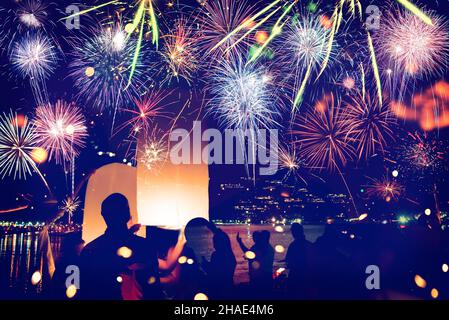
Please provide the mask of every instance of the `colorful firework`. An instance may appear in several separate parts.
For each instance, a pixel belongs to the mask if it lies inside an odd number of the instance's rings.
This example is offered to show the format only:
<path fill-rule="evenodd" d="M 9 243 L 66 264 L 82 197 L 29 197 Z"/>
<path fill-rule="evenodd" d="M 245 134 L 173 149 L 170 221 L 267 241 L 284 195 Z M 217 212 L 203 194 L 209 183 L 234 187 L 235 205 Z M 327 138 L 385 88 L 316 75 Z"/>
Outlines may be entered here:
<path fill-rule="evenodd" d="M 288 72 L 287 74 L 292 74 L 294 79 L 294 89 L 295 93 L 294 106 L 300 104 L 306 86 L 313 71 L 318 71 L 326 58 L 328 59 L 328 63 L 331 63 L 336 55 L 336 43 L 332 42 L 328 53 L 327 42 L 331 31 L 323 26 L 318 16 L 308 14 L 298 19 L 293 19 L 285 26 L 286 28 L 279 39 L 277 56 L 279 57 L 281 63 Z"/>
<path fill-rule="evenodd" d="M 279 165 L 280 169 L 286 171 L 284 178 L 285 181 L 291 176 L 302 181 L 306 185 L 308 184 L 306 179 L 303 177 L 306 175 L 322 180 L 321 178 L 308 171 L 312 168 L 307 166 L 306 162 L 301 156 L 295 144 L 293 144 L 288 146 L 279 148 L 278 153 L 279 161 Z"/>
<path fill-rule="evenodd" d="M 25 26 L 29 28 L 40 28 L 44 26 L 45 22 L 48 17 L 47 8 L 48 10 L 48 5 L 40 1 L 32 0 L 28 0 L 19 3 L 19 7 L 16 13 L 19 22 Z"/>
<path fill-rule="evenodd" d="M 444 159 L 447 151 L 444 149 L 443 142 L 434 135 L 435 134 L 418 132 L 412 133 L 409 132 L 401 145 L 401 158 L 405 160 L 409 165 L 408 167 L 416 171 L 424 171 L 429 173 L 437 171 L 444 166 Z"/>
<path fill-rule="evenodd" d="M 400 197 L 404 190 L 403 186 L 396 181 L 392 180 L 386 175 L 384 178 L 378 179 L 369 178 L 370 184 L 366 186 L 366 191 L 368 196 L 376 197 L 384 200 L 388 202 L 392 200 L 396 200 Z"/>
<path fill-rule="evenodd" d="M 250 44 L 246 41 L 236 42 L 244 33 L 247 28 L 254 24 L 249 18 L 253 14 L 253 9 L 246 1 L 218 0 L 216 1 L 208 1 L 204 3 L 202 10 L 202 14 L 199 19 L 201 34 L 199 45 L 206 55 L 214 57 L 213 61 L 218 60 L 224 56 L 227 57 L 245 52 Z M 247 23 L 245 27 L 228 38 L 227 36 L 240 25 Z M 222 39 L 226 39 L 217 50 L 212 50 Z"/>
<path fill-rule="evenodd" d="M 140 63 L 145 61 L 143 57 L 135 68 L 134 81 L 133 85 L 126 88 L 131 66 L 132 57 L 136 47 L 136 42 L 129 38 L 125 30 L 119 23 L 111 27 L 102 27 L 98 33 L 92 30 L 90 34 L 77 39 L 73 42 L 75 47 L 72 53 L 72 60 L 69 65 L 69 76 L 74 79 L 74 85 L 79 90 L 79 95 L 84 101 L 86 105 L 89 105 L 98 110 L 110 110 L 115 111 L 119 106 L 125 102 L 130 101 L 132 97 L 136 95 L 136 88 L 144 85 L 143 73 L 144 65 Z"/>
<path fill-rule="evenodd" d="M 29 80 L 35 98 L 38 103 L 45 103 L 47 100 L 47 91 L 45 82 L 50 76 L 56 67 L 57 63 L 55 48 L 49 38 L 44 36 L 39 33 L 28 33 L 20 40 L 14 43 L 10 58 L 12 64 L 22 77 Z"/>
<path fill-rule="evenodd" d="M 331 170 L 345 166 L 347 162 L 355 156 L 355 152 L 352 145 L 353 139 L 348 134 L 346 114 L 341 107 L 339 102 L 335 99 L 333 94 L 329 94 L 315 104 L 315 110 L 302 115 L 298 116 L 295 125 L 297 129 L 293 130 L 292 133 L 298 135 L 299 140 L 297 142 L 300 146 L 308 165 L 317 168 L 326 168 Z"/>
<path fill-rule="evenodd" d="M 420 77 L 427 77 L 442 72 L 447 61 L 449 49 L 449 40 L 447 24 L 441 17 L 432 13 L 428 13 L 432 20 L 433 24 L 426 24 L 417 16 L 410 12 L 404 12 L 399 9 L 390 13 L 384 18 L 379 30 L 376 34 L 375 40 L 376 46 L 379 50 L 379 57 L 386 69 L 391 69 L 395 76 L 401 77 L 404 74 L 411 78 Z"/>
<path fill-rule="evenodd" d="M 27 175 L 32 175 L 32 171 L 38 171 L 35 163 L 33 160 L 33 152 L 37 146 L 36 143 L 36 136 L 33 124 L 29 121 L 27 117 L 19 116 L 11 111 L 9 114 L 3 113 L 0 117 L 0 173 L 4 178 L 6 175 L 10 176 L 26 179 Z"/>
<path fill-rule="evenodd" d="M 67 214 L 68 218 L 68 223 L 70 224 L 72 220 L 74 214 L 78 209 L 81 203 L 81 202 L 78 197 L 72 198 L 73 197 L 68 197 L 62 201 L 62 206 L 59 208 L 64 211 L 63 212 Z"/>
<path fill-rule="evenodd" d="M 36 112 L 36 118 L 34 122 L 36 128 L 37 142 L 40 146 L 49 152 L 49 159 L 55 158 L 56 163 L 64 163 L 70 161 L 78 155 L 79 151 L 84 145 L 84 140 L 87 136 L 87 129 L 85 125 L 85 119 L 80 109 L 73 103 L 67 103 L 59 99 L 54 105 L 48 104 L 37 107 Z"/>
<path fill-rule="evenodd" d="M 166 78 L 169 82 L 173 78 L 177 79 L 181 78 L 191 85 L 193 78 L 192 77 L 199 67 L 199 60 L 197 47 L 198 39 L 198 32 L 189 26 L 186 18 L 182 17 L 175 22 L 174 26 L 168 34 L 163 36 L 164 42 L 164 46 L 161 52 L 162 57 L 168 69 Z"/>
<path fill-rule="evenodd" d="M 266 69 L 253 65 L 246 65 L 240 57 L 230 60 L 222 60 L 220 66 L 215 67 L 213 71 L 211 86 L 210 91 L 213 96 L 210 111 L 225 128 L 231 128 L 245 130 L 257 130 L 261 128 L 267 128 L 277 124 L 276 119 L 279 114 L 279 106 L 281 102 L 276 97 L 274 93 L 274 81 L 273 77 Z"/>
<path fill-rule="evenodd" d="M 164 164 L 167 159 L 168 155 L 168 147 L 165 135 L 160 139 L 156 133 L 156 130 L 154 130 L 151 135 L 147 136 L 144 143 L 142 150 L 138 157 L 138 161 L 144 165 L 145 165 L 147 169 L 157 172 L 160 167 Z"/>
<path fill-rule="evenodd" d="M 138 99 L 134 98 L 134 109 L 122 108 L 122 111 L 131 115 L 130 119 L 117 127 L 116 133 L 126 128 L 129 128 L 130 132 L 129 136 L 134 136 L 138 133 L 148 134 L 152 123 L 155 118 L 158 117 L 164 116 L 163 108 L 170 104 L 163 101 L 170 95 L 170 93 L 166 93 L 161 90 L 153 90 Z"/>
<path fill-rule="evenodd" d="M 388 105 L 380 105 L 378 99 L 372 99 L 368 93 L 364 99 L 360 94 L 350 98 L 352 99 L 344 103 L 347 111 L 346 121 L 347 131 L 347 135 L 356 143 L 356 151 L 358 159 L 367 159 L 379 153 L 383 154 L 388 140 L 392 139 L 394 134 L 393 127 L 395 123 L 395 119 Z"/>

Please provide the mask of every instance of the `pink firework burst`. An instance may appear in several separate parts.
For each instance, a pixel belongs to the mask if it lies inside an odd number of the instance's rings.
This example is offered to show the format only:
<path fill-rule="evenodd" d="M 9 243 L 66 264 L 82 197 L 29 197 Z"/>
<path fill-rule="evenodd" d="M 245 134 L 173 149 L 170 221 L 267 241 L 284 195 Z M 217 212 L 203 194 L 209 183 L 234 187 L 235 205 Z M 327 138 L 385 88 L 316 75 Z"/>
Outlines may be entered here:
<path fill-rule="evenodd" d="M 88 134 L 85 120 L 80 108 L 73 103 L 68 103 L 62 100 L 58 100 L 55 104 L 48 104 L 36 107 L 36 118 L 34 122 L 39 145 L 48 151 L 50 161 L 53 157 L 57 163 L 64 163 L 70 160 L 74 157 L 78 155 L 79 151 L 84 145 L 84 141 Z"/>
<path fill-rule="evenodd" d="M 154 118 L 159 117 L 165 117 L 170 118 L 166 115 L 164 115 L 163 108 L 171 104 L 165 101 L 170 96 L 170 92 L 167 93 L 161 90 L 154 90 L 139 98 L 134 99 L 134 108 L 125 108 L 121 110 L 130 115 L 130 119 L 118 126 L 116 132 L 117 133 L 127 128 L 129 129 L 129 136 L 136 136 L 139 132 L 148 133 L 150 130 Z"/>
<path fill-rule="evenodd" d="M 382 19 L 382 23 L 375 37 L 380 59 L 386 66 L 390 71 L 391 69 L 399 74 L 405 74 L 413 77 L 424 76 L 429 76 L 441 72 L 447 61 L 449 49 L 449 40 L 447 24 L 441 17 L 431 13 L 427 13 L 432 19 L 432 25 L 426 24 L 418 17 L 410 12 L 405 12 L 401 10 L 393 11 Z"/>

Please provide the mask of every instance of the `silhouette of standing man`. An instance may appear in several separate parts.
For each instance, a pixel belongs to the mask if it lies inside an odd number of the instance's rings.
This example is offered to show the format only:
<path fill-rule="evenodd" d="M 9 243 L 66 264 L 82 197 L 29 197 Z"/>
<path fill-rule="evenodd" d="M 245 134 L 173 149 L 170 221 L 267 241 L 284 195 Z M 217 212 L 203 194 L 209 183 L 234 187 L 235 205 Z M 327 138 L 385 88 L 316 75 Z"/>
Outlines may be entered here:
<path fill-rule="evenodd" d="M 150 245 L 149 241 L 133 234 L 136 230 L 128 229 L 127 224 L 131 217 L 128 201 L 122 194 L 116 193 L 107 197 L 102 203 L 101 212 L 107 226 L 105 233 L 87 245 L 84 249 L 81 256 L 81 288 L 80 292 L 83 298 L 111 300 L 127 300 L 158 299 L 162 298 L 158 270 L 158 264 L 156 252 Z"/>

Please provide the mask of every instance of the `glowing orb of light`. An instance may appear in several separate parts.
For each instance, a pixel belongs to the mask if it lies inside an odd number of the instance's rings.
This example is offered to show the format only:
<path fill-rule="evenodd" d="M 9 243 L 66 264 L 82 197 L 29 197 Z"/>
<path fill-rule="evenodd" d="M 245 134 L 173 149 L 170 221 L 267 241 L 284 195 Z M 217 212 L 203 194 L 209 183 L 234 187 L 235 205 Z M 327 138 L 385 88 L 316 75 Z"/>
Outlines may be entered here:
<path fill-rule="evenodd" d="M 437 289 L 435 288 L 434 287 L 431 291 L 431 296 L 433 299 L 437 299 L 439 295 L 439 293 Z"/>
<path fill-rule="evenodd" d="M 445 273 L 449 271 L 449 265 L 445 263 L 442 265 L 442 271 Z"/>
<path fill-rule="evenodd" d="M 274 230 L 277 232 L 282 233 L 284 230 L 282 226 L 276 226 Z"/>
<path fill-rule="evenodd" d="M 431 211 L 428 207 L 427 210 L 426 208 L 424 212 L 426 216 L 430 216 L 431 212 Z"/>
<path fill-rule="evenodd" d="M 349 90 L 350 90 L 354 89 L 355 85 L 355 80 L 351 77 L 347 76 L 349 77 L 344 78 L 342 82 L 343 87 Z"/>
<path fill-rule="evenodd" d="M 117 255 L 126 259 L 130 258 L 132 255 L 132 250 L 129 248 L 125 246 L 121 247 L 117 250 Z"/>
<path fill-rule="evenodd" d="M 182 256 L 178 258 L 178 263 L 181 264 L 185 264 L 187 261 L 188 260 L 186 256 Z"/>
<path fill-rule="evenodd" d="M 48 157 L 48 152 L 44 149 L 40 147 L 35 147 L 31 153 L 31 157 L 36 163 L 40 164 L 46 161 Z"/>
<path fill-rule="evenodd" d="M 366 213 L 364 213 L 360 215 L 358 219 L 360 221 L 365 220 L 363 219 L 367 218 L 368 214 Z"/>
<path fill-rule="evenodd" d="M 122 283 L 123 282 L 123 278 L 121 276 L 117 276 L 116 280 L 118 283 Z"/>
<path fill-rule="evenodd" d="M 187 260 L 187 264 L 192 265 L 194 262 L 194 260 L 190 258 L 188 259 Z"/>
<path fill-rule="evenodd" d="M 397 170 L 393 170 L 392 172 L 392 176 L 394 177 L 398 177 L 399 173 Z"/>
<path fill-rule="evenodd" d="M 260 30 L 255 33 L 255 40 L 260 44 L 264 44 L 267 39 L 268 39 L 268 35 L 266 31 L 265 31 Z"/>
<path fill-rule="evenodd" d="M 416 285 L 421 288 L 425 288 L 427 285 L 427 284 L 426 280 L 421 277 L 421 276 L 417 274 L 414 279 Z"/>
<path fill-rule="evenodd" d="M 202 293 L 198 293 L 194 296 L 194 300 L 208 300 L 208 296 L 206 294 Z"/>
<path fill-rule="evenodd" d="M 85 70 L 85 75 L 88 77 L 92 77 L 95 73 L 95 69 L 92 67 L 87 67 Z"/>
<path fill-rule="evenodd" d="M 40 272 L 39 271 L 35 271 L 32 275 L 31 280 L 32 285 L 36 285 L 40 283 L 42 279 L 42 276 Z"/>
<path fill-rule="evenodd" d="M 148 284 L 151 285 L 155 283 L 156 283 L 156 278 L 153 276 L 151 276 L 148 281 Z"/>
<path fill-rule="evenodd" d="M 27 119 L 24 115 L 18 114 L 17 114 L 14 119 L 14 121 L 13 125 L 19 127 L 19 128 L 23 128 L 26 124 L 27 123 Z"/>
<path fill-rule="evenodd" d="M 256 255 L 254 252 L 250 251 L 246 251 L 245 253 L 245 257 L 250 260 L 251 260 L 255 259 Z"/>
<path fill-rule="evenodd" d="M 275 251 L 278 253 L 282 253 L 286 250 L 285 249 L 282 245 L 276 245 L 275 247 Z"/>
<path fill-rule="evenodd" d="M 67 286 L 66 293 L 67 298 L 71 299 L 76 295 L 77 291 L 77 290 L 76 286 L 72 284 L 68 288 Z"/>

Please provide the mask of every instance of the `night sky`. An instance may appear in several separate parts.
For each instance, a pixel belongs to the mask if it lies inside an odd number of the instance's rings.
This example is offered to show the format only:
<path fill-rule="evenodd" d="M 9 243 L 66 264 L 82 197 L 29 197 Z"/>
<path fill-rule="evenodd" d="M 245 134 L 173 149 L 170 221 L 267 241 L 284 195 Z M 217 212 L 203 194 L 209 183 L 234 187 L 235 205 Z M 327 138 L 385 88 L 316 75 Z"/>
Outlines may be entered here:
<path fill-rule="evenodd" d="M 397 119 L 393 131 L 393 136 L 389 138 L 383 155 L 379 153 L 359 161 L 351 161 L 341 170 L 354 197 L 355 202 L 362 213 L 365 203 L 375 202 L 375 215 L 387 211 L 413 214 L 423 212 L 425 208 L 436 208 L 432 189 L 436 186 L 441 211 L 447 210 L 449 199 L 447 184 L 448 128 L 440 128 L 424 133 L 417 122 Z M 72 58 L 71 39 L 80 35 L 76 32 L 85 32 L 98 20 L 104 20 L 107 15 L 115 13 L 112 7 L 81 17 L 81 30 L 68 31 L 59 19 L 64 16 L 63 9 L 73 1 L 60 0 L 49 5 L 47 10 L 51 22 L 47 30 L 59 43 L 57 67 L 46 82 L 50 101 L 54 103 L 58 99 L 77 102 L 86 118 L 89 135 L 85 142 L 85 147 L 76 159 L 76 183 L 80 182 L 87 173 L 108 163 L 132 160 L 127 151 L 130 145 L 127 130 L 112 134 L 110 130 L 130 118 L 128 114 L 119 111 L 114 119 L 114 112 L 106 108 L 101 112 L 93 108 L 81 97 L 74 85 L 74 79 L 68 76 L 68 66 Z M 184 105 L 186 97 L 192 96 L 191 102 L 179 122 L 188 123 L 198 115 L 198 107 L 203 106 L 199 114 L 204 127 L 223 128 L 207 110 L 211 98 L 209 88 L 211 84 L 205 70 L 195 71 L 190 84 L 182 79 L 162 82 L 164 66 L 150 40 L 145 40 L 146 62 L 149 68 L 143 68 L 144 76 L 150 78 L 141 90 L 150 89 L 153 82 L 169 95 L 164 112 L 172 119 Z M 2 28 L 0 75 L 2 97 L 0 107 L 5 113 L 11 109 L 33 118 L 36 106 L 29 81 L 19 76 L 10 63 L 8 47 L 15 25 L 10 23 L 11 9 L 17 8 L 16 1 L 3 0 L 0 7 L 6 8 L 0 12 Z M 0 219 L 24 220 L 43 220 L 55 213 L 57 205 L 44 204 L 49 194 L 36 174 L 23 181 L 6 176 L 0 180 L 1 199 L 0 210 L 12 208 L 29 202 L 35 209 L 12 214 L 1 214 Z M 338 71 L 328 73 L 325 78 L 308 85 L 299 113 L 310 111 L 325 92 L 334 92 L 342 97 L 349 94 L 342 89 L 339 80 L 345 67 Z M 210 213 L 212 218 L 227 218 L 214 216 L 214 207 L 227 205 L 219 201 L 217 194 L 220 183 L 237 181 L 246 174 L 244 166 L 210 165 Z M 413 141 L 412 134 L 427 134 L 442 158 L 437 166 L 430 168 L 414 166 L 410 159 L 409 146 Z M 306 169 L 305 176 L 309 190 L 319 195 L 330 193 L 347 193 L 339 171 L 311 170 L 324 181 L 307 174 Z M 70 181 L 67 169 L 51 160 L 39 165 L 59 204 L 70 192 Z M 397 200 L 388 202 L 366 195 L 366 189 L 372 179 L 379 179 L 385 176 L 392 177 L 392 170 L 398 170 L 399 174 L 396 180 L 405 188 Z M 194 17 L 200 9 L 198 2 L 181 0 L 170 9 L 167 0 L 157 0 L 156 5 L 163 17 L 159 20 L 161 35 L 172 27 L 173 17 L 183 12 L 185 17 Z M 410 103 L 415 95 L 419 95 L 440 80 L 447 81 L 447 58 L 439 75 L 427 76 L 413 84 L 403 98 L 404 103 Z M 279 126 L 283 143 L 296 139 L 291 133 L 289 103 L 287 98 Z M 435 9 L 437 14 L 448 20 L 447 4 L 441 2 L 431 6 L 426 3 L 427 8 Z M 365 47 L 361 50 L 352 52 L 368 65 L 370 60 Z M 355 42 L 361 36 L 359 31 L 352 32 L 354 25 L 344 26 L 342 33 L 352 34 Z M 304 182 L 293 175 L 286 178 L 287 183 L 301 187 L 305 186 Z M 366 80 L 366 86 L 375 92 L 376 84 L 370 73 Z M 332 14 L 332 6 L 320 5 L 323 13 Z M 271 179 L 284 179 L 286 172 L 282 170 Z M 161 127 L 167 127 L 167 119 L 155 119 Z M 392 6 L 382 2 L 379 6 L 386 13 Z M 98 151 L 113 152 L 116 156 L 98 155 Z M 123 101 L 123 108 L 132 108 L 132 101 Z M 254 181 L 256 186 L 266 183 L 259 176 Z M 260 63 L 267 66 L 272 62 L 265 56 Z M 83 1 L 88 7 L 103 1 Z M 280 69 L 275 72 L 281 81 L 285 77 Z M 281 88 L 278 94 L 287 95 L 289 90 Z M 262 7 L 268 1 L 258 1 L 258 6 Z M 363 1 L 364 5 L 380 1 Z M 81 222 L 81 213 L 74 219 Z M 80 198 L 84 198 L 84 192 L 80 192 Z M 159 47 L 165 46 L 162 40 Z M 332 64 L 327 68 L 335 68 Z"/>

